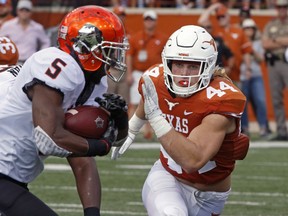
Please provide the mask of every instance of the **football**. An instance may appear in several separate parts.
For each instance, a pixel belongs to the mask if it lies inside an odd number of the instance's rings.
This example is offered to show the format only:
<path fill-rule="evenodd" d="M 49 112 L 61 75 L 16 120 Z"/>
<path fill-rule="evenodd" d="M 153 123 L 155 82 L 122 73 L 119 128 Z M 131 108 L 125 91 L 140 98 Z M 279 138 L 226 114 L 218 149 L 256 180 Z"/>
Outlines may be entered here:
<path fill-rule="evenodd" d="M 84 106 L 79 106 L 69 110 L 65 113 L 65 120 L 64 127 L 69 131 L 77 135 L 81 136 L 85 138 L 99 139 L 106 132 L 109 122 L 109 115 L 106 111 L 99 107 L 83 105 Z"/>

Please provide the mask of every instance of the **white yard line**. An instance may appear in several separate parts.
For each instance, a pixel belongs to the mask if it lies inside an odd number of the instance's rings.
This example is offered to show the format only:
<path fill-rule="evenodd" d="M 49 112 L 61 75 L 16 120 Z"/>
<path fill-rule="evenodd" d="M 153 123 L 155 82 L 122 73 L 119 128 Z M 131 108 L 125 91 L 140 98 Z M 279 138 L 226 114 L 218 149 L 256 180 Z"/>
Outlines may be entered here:
<path fill-rule="evenodd" d="M 288 141 L 252 141 L 250 144 L 250 148 L 269 148 L 273 147 L 278 148 L 287 148 L 288 146 Z M 156 142 L 149 142 L 145 143 L 133 143 L 130 147 L 130 149 L 158 149 L 160 148 L 160 144 Z"/>

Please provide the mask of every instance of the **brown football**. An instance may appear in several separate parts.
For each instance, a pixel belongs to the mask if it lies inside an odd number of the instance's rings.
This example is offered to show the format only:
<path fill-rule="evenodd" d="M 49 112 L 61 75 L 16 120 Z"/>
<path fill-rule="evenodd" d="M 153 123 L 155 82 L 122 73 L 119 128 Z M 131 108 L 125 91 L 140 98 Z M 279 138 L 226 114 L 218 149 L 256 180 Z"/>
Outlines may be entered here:
<path fill-rule="evenodd" d="M 66 112 L 65 115 L 65 120 L 64 127 L 71 132 L 85 138 L 100 139 L 105 132 L 106 132 L 109 122 L 109 117 L 108 113 L 104 110 L 102 108 L 93 106 L 83 105 L 84 106 L 79 106 L 71 109 Z"/>

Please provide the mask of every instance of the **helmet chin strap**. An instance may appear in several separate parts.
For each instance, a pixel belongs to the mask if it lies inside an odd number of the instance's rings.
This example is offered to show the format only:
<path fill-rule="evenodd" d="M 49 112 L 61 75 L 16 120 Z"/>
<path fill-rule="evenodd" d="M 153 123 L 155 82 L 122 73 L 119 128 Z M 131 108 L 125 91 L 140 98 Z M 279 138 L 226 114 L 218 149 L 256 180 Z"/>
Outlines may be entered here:
<path fill-rule="evenodd" d="M 100 67 L 101 68 L 99 68 L 94 72 L 83 70 L 86 82 L 91 82 L 95 84 L 99 84 L 102 78 L 102 77 L 106 75 L 104 67 L 105 67 L 105 64 L 102 63 Z"/>

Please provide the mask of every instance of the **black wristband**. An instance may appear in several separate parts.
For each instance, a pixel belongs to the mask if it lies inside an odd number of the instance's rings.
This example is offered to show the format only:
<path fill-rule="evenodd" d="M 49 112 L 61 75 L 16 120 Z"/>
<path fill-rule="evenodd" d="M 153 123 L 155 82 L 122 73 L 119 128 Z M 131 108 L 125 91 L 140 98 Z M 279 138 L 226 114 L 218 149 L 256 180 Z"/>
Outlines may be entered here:
<path fill-rule="evenodd" d="M 107 155 L 109 153 L 111 146 L 111 144 L 110 143 L 103 139 L 99 140 L 95 139 L 87 139 L 87 140 L 89 147 L 88 151 L 86 155 L 87 156 L 97 156 L 95 155 L 102 156 Z"/>
<path fill-rule="evenodd" d="M 100 216 L 100 212 L 99 208 L 95 207 L 88 207 L 90 208 L 85 208 L 84 211 L 84 216 Z"/>

